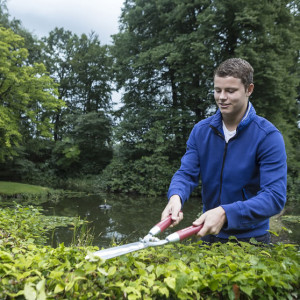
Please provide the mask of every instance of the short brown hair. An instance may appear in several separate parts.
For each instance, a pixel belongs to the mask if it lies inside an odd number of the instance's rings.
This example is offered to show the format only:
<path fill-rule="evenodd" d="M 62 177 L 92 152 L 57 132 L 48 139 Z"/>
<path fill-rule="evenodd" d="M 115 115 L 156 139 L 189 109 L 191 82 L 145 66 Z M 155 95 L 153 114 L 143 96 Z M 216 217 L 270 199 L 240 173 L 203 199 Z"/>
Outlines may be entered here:
<path fill-rule="evenodd" d="M 215 71 L 214 76 L 224 77 L 231 76 L 236 78 L 240 78 L 245 87 L 246 90 L 250 84 L 253 83 L 253 76 L 254 70 L 253 68 L 247 61 L 240 58 L 230 58 L 221 63 L 217 69 Z"/>

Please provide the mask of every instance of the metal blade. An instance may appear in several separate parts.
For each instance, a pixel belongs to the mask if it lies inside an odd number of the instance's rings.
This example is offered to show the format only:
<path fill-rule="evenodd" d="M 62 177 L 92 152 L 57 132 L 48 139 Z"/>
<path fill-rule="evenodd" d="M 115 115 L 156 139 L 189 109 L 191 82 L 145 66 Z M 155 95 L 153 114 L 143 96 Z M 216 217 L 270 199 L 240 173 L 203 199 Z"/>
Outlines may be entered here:
<path fill-rule="evenodd" d="M 108 259 L 123 255 L 128 253 L 143 249 L 148 247 L 148 244 L 143 242 L 137 242 L 133 243 L 127 244 L 124 245 L 110 248 L 97 251 L 93 253 L 94 255 L 98 256 L 103 259 Z"/>

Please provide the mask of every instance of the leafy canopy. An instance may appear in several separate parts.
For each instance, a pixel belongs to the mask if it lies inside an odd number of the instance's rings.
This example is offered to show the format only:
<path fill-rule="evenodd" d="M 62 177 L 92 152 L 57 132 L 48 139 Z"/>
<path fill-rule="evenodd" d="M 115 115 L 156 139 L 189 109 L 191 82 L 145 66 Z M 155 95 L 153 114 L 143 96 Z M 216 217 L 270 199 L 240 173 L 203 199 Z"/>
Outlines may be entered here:
<path fill-rule="evenodd" d="M 23 47 L 24 39 L 18 35 L 14 34 L 12 30 L 0 27 L 0 68 L 1 72 L 0 81 L 0 141 L 1 145 L 0 150 L 0 162 L 6 158 L 16 154 L 13 146 L 18 145 L 22 139 L 22 135 L 26 136 L 30 135 L 38 137 L 51 137 L 52 122 L 50 117 L 52 113 L 64 105 L 63 101 L 57 99 L 56 94 L 57 94 L 56 87 L 52 79 L 47 75 L 45 67 L 43 64 L 26 65 L 25 62 L 29 52 Z"/>

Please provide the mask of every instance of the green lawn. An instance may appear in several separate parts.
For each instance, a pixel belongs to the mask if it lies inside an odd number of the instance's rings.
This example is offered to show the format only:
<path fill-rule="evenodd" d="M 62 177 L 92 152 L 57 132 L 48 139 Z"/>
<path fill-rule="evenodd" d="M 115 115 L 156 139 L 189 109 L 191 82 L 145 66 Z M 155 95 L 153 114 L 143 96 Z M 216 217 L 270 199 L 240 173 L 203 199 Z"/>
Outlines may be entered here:
<path fill-rule="evenodd" d="M 42 194 L 47 193 L 51 189 L 44 187 L 26 184 L 12 182 L 0 181 L 0 194 L 8 195 L 23 194 Z"/>

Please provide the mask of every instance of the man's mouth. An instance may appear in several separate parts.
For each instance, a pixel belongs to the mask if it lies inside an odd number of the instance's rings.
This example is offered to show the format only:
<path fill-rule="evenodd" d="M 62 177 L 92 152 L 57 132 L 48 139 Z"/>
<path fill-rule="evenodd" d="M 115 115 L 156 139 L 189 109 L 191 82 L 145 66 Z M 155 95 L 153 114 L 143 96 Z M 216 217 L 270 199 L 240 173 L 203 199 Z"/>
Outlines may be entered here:
<path fill-rule="evenodd" d="M 221 108 L 225 108 L 229 107 L 230 104 L 223 103 L 219 103 L 219 107 Z"/>

